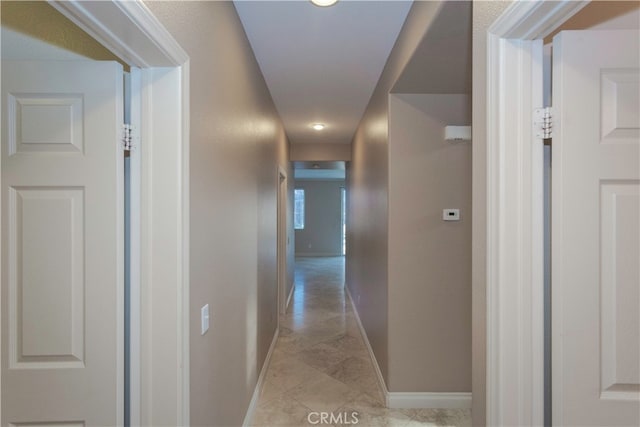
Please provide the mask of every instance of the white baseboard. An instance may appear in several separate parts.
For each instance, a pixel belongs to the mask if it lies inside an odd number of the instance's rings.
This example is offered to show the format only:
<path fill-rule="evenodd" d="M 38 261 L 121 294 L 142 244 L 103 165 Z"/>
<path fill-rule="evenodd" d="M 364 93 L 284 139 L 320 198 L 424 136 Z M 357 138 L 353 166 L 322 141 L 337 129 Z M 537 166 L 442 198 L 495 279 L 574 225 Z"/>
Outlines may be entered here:
<path fill-rule="evenodd" d="M 295 288 L 295 283 L 293 283 L 286 301 L 285 308 L 285 313 L 288 308 L 290 304 Z"/>
<path fill-rule="evenodd" d="M 471 393 L 459 392 L 429 393 L 431 392 L 388 392 L 387 397 L 387 407 L 392 408 L 433 408 L 462 409 L 470 409 L 472 400 Z"/>
<path fill-rule="evenodd" d="M 346 293 L 353 309 L 357 323 L 375 370 L 379 386 L 385 397 L 385 403 L 388 408 L 423 408 L 464 409 L 471 408 L 472 396 L 471 392 L 447 392 L 443 393 L 427 392 L 389 392 L 381 372 L 374 353 L 371 347 L 366 333 L 359 317 L 357 310 L 347 286 L 345 286 Z"/>
<path fill-rule="evenodd" d="M 299 258 L 310 257 L 339 257 L 343 256 L 342 253 L 320 252 L 303 252 L 301 253 L 295 253 L 295 257 Z"/>
<path fill-rule="evenodd" d="M 369 342 L 366 332 L 362 324 L 357 310 L 350 293 L 349 289 L 345 284 L 344 288 L 345 288 L 347 295 L 352 307 L 359 329 L 368 352 L 378 380 L 378 384 L 385 398 L 385 404 L 388 408 L 389 400 L 389 393 L 378 363 L 374 353 Z"/>
<path fill-rule="evenodd" d="M 249 405 L 242 425 L 244 427 L 248 427 L 253 418 L 256 409 L 263 385 L 265 376 L 270 364 L 270 360 L 278 338 L 279 334 L 279 329 L 277 327 L 271 344 L 260 373 Z"/>

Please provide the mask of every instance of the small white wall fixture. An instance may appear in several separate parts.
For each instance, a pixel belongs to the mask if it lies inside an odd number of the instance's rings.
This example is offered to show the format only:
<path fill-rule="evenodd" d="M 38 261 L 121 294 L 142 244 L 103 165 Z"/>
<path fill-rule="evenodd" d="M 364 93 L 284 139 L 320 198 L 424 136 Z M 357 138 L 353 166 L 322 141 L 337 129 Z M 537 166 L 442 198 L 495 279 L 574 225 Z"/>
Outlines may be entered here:
<path fill-rule="evenodd" d="M 471 141 L 472 135 L 472 131 L 471 126 L 461 126 L 447 125 L 444 129 L 445 140 L 450 141 Z"/>
<path fill-rule="evenodd" d="M 487 35 L 487 218 L 487 425 L 508 425 L 531 426 L 544 424 L 543 327 L 543 141 L 533 135 L 533 110 L 542 106 L 542 39 L 588 3 L 575 1 L 552 2 L 514 2 L 489 28 Z"/>

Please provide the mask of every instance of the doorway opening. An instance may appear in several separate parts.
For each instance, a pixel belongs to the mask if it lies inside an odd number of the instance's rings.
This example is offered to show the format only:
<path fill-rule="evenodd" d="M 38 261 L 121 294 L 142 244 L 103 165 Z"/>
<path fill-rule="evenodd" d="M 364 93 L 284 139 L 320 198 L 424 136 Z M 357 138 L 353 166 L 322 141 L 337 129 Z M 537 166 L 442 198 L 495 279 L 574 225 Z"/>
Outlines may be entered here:
<path fill-rule="evenodd" d="M 343 256 L 345 248 L 345 220 L 346 216 L 345 195 L 345 162 L 331 162 L 320 161 L 316 162 L 294 162 L 295 191 L 294 189 L 295 204 L 294 208 L 295 252 L 296 257 L 330 257 Z"/>
<path fill-rule="evenodd" d="M 303 293 L 305 288 L 304 283 L 310 271 L 326 274 L 332 277 L 337 274 L 339 283 L 344 284 L 344 257 L 346 249 L 346 194 L 345 183 L 346 165 L 344 161 L 294 161 L 294 217 L 295 249 L 294 288 L 300 287 L 299 294 Z M 294 304 L 303 300 L 303 295 L 293 296 Z M 301 306 L 297 311 L 305 309 Z"/>

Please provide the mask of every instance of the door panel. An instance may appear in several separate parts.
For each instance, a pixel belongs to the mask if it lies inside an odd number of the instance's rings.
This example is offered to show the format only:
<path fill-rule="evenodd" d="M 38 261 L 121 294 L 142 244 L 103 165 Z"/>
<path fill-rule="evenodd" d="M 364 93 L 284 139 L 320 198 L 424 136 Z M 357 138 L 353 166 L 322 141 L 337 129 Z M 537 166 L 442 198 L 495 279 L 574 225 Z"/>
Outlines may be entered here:
<path fill-rule="evenodd" d="M 2 425 L 116 425 L 122 423 L 122 376 L 123 196 L 122 149 L 117 145 L 122 122 L 122 66 L 111 62 L 56 62 L 2 61 Z"/>
<path fill-rule="evenodd" d="M 588 425 L 627 426 L 640 424 L 640 105 L 640 33 L 636 31 L 569 31 L 560 33 L 553 41 L 553 103 L 554 107 L 552 232 L 553 416 L 555 425 Z"/>
<path fill-rule="evenodd" d="M 14 232 L 10 234 L 8 250 L 10 257 L 10 265 L 16 266 L 15 275 L 9 281 L 9 302 L 10 318 L 16 318 L 15 329 L 10 330 L 10 337 L 15 338 L 9 343 L 10 355 L 10 365 L 17 368 L 28 369 L 36 367 L 56 369 L 59 363 L 68 367 L 81 367 L 84 362 L 84 312 L 83 308 L 84 282 L 83 277 L 84 255 L 82 250 L 84 237 L 83 188 L 63 187 L 33 187 L 9 188 L 9 207 L 10 227 Z M 43 239 L 48 245 L 42 244 Z"/>

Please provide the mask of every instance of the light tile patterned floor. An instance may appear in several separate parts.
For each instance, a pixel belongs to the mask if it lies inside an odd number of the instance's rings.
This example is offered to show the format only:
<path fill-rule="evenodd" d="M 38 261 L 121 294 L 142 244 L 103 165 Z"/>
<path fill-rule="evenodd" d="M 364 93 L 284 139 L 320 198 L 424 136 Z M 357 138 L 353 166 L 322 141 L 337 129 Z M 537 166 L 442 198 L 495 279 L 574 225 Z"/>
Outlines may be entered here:
<path fill-rule="evenodd" d="M 252 425 L 257 427 L 326 425 L 375 427 L 380 426 L 414 427 L 421 426 L 470 426 L 470 412 L 466 410 L 422 409 L 388 409 L 384 407 L 382 394 L 378 387 L 375 372 L 358 328 L 356 319 L 343 287 L 344 281 L 344 257 L 334 258 L 296 258 L 295 279 L 295 289 L 288 313 L 280 318 L 280 334 L 269 366 Z M 321 420 L 321 412 L 333 413 L 334 419 Z"/>

